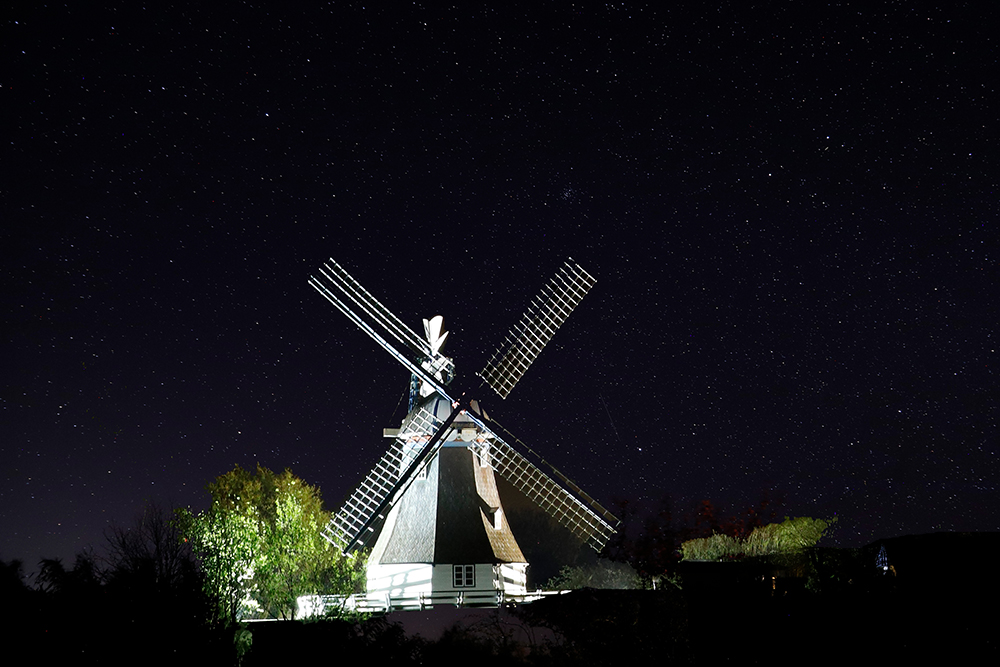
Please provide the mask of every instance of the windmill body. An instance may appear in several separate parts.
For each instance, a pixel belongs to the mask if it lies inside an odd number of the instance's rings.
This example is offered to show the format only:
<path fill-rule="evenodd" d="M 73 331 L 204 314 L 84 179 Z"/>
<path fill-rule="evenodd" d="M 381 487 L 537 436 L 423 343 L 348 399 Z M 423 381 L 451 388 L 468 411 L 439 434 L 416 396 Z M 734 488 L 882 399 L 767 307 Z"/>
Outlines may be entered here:
<path fill-rule="evenodd" d="M 386 429 L 393 443 L 325 528 L 323 536 L 345 553 L 369 547 L 368 598 L 383 600 L 382 609 L 421 608 L 444 602 L 468 605 L 495 605 L 525 594 L 528 565 L 508 525 L 494 478 L 499 474 L 580 539 L 599 551 L 614 532 L 618 520 L 550 465 L 557 482 L 507 441 L 521 442 L 507 434 L 507 439 L 466 392 L 452 398 L 450 384 L 455 375 L 453 362 L 440 351 L 447 337 L 440 316 L 424 322 L 425 337 L 419 337 L 366 291 L 332 259 L 308 283 L 412 372 L 409 412 L 399 429 Z M 593 277 L 569 261 L 539 295 L 479 376 L 504 399 L 593 284 Z"/>
<path fill-rule="evenodd" d="M 418 473 L 398 502 L 390 509 L 369 557 L 367 590 L 369 595 L 394 601 L 397 607 L 426 605 L 429 599 L 463 596 L 470 601 L 477 599 L 492 603 L 499 592 L 503 598 L 521 596 L 526 593 L 527 562 L 506 520 L 489 455 L 489 437 L 465 414 L 455 419 L 451 436 Z M 448 402 L 435 394 L 424 399 L 416 409 L 432 409 L 444 419 L 453 408 Z M 433 436 L 432 432 L 408 436 L 414 451 Z M 470 449 L 470 442 L 477 442 L 481 446 Z"/>

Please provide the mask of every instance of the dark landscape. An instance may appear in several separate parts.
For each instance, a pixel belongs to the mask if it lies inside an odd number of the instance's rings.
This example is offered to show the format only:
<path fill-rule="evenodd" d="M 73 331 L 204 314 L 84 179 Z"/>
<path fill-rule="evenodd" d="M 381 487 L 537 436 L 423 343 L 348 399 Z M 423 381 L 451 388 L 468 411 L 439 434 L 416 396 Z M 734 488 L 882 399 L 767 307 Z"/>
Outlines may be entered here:
<path fill-rule="evenodd" d="M 677 569 L 679 587 L 664 583 L 659 590 L 577 590 L 515 608 L 402 612 L 362 620 L 280 621 L 244 624 L 234 628 L 213 628 L 197 622 L 200 594 L 178 582 L 166 592 L 137 572 L 121 586 L 68 579 L 47 593 L 18 587 L 8 567 L 4 569 L 5 628 L 8 652 L 25 651 L 40 664 L 112 665 L 139 664 L 168 665 L 195 659 L 199 664 L 238 665 L 236 637 L 246 644 L 239 665 L 271 665 L 288 659 L 323 662 L 333 656 L 356 656 L 399 664 L 426 664 L 445 659 L 473 659 L 477 664 L 612 665 L 631 660 L 680 665 L 751 664 L 813 664 L 841 660 L 869 664 L 907 660 L 994 659 L 998 654 L 994 619 L 986 606 L 1000 591 L 1000 579 L 986 563 L 1000 545 L 998 534 L 938 534 L 885 539 L 859 549 L 817 548 L 783 569 L 767 563 L 681 563 Z M 875 565 L 881 550 L 891 555 L 887 571 Z"/>

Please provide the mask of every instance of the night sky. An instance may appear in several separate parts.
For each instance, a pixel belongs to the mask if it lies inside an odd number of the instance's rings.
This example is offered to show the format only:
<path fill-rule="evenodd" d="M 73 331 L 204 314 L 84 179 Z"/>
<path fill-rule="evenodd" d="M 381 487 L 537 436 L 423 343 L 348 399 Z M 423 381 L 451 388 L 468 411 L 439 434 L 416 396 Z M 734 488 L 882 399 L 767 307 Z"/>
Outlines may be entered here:
<path fill-rule="evenodd" d="M 840 518 L 831 545 L 852 546 L 907 533 L 1000 530 L 998 366 L 998 16 L 978 3 L 512 3 L 314 3 L 157 3 L 111 2 L 27 7 L 2 14 L 0 264 L 0 558 L 27 562 L 100 546 L 109 525 L 130 523 L 146 502 L 203 509 L 206 483 L 237 465 L 289 469 L 320 489 L 333 510 L 386 448 L 380 429 L 399 425 L 409 374 L 305 283 L 332 256 L 414 330 L 425 316 L 444 314 L 460 380 L 467 387 L 532 297 L 569 256 L 598 278 L 597 284 L 506 401 L 482 394 L 487 412 L 608 506 L 621 498 L 653 507 L 669 495 L 677 517 L 709 498 L 727 515 L 757 502 L 763 492 L 784 500 L 778 514 Z"/>

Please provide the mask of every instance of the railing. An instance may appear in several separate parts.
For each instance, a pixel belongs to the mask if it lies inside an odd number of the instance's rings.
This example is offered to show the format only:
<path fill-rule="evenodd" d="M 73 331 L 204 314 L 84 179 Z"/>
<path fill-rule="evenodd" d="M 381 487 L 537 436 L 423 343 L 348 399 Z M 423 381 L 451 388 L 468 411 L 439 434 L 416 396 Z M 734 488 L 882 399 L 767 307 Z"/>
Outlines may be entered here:
<path fill-rule="evenodd" d="M 358 594 L 350 596 L 332 595 L 303 596 L 298 599 L 298 610 L 296 617 L 302 618 L 323 615 L 332 609 L 365 613 L 385 613 L 397 611 L 419 611 L 433 608 L 437 606 L 467 608 L 492 608 L 529 603 L 545 597 L 561 595 L 568 591 L 538 591 L 522 594 L 512 594 L 496 590 L 471 590 L 467 591 L 451 591 L 391 597 L 387 594 Z"/>

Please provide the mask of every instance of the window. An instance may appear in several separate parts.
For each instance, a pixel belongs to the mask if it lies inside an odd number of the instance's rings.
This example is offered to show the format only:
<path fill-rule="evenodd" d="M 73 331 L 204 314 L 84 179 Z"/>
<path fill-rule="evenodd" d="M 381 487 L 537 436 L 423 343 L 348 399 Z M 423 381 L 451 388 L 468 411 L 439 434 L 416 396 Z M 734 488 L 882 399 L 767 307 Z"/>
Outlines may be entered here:
<path fill-rule="evenodd" d="M 475 565 L 453 565 L 453 579 L 455 588 L 471 587 L 475 586 Z"/>

